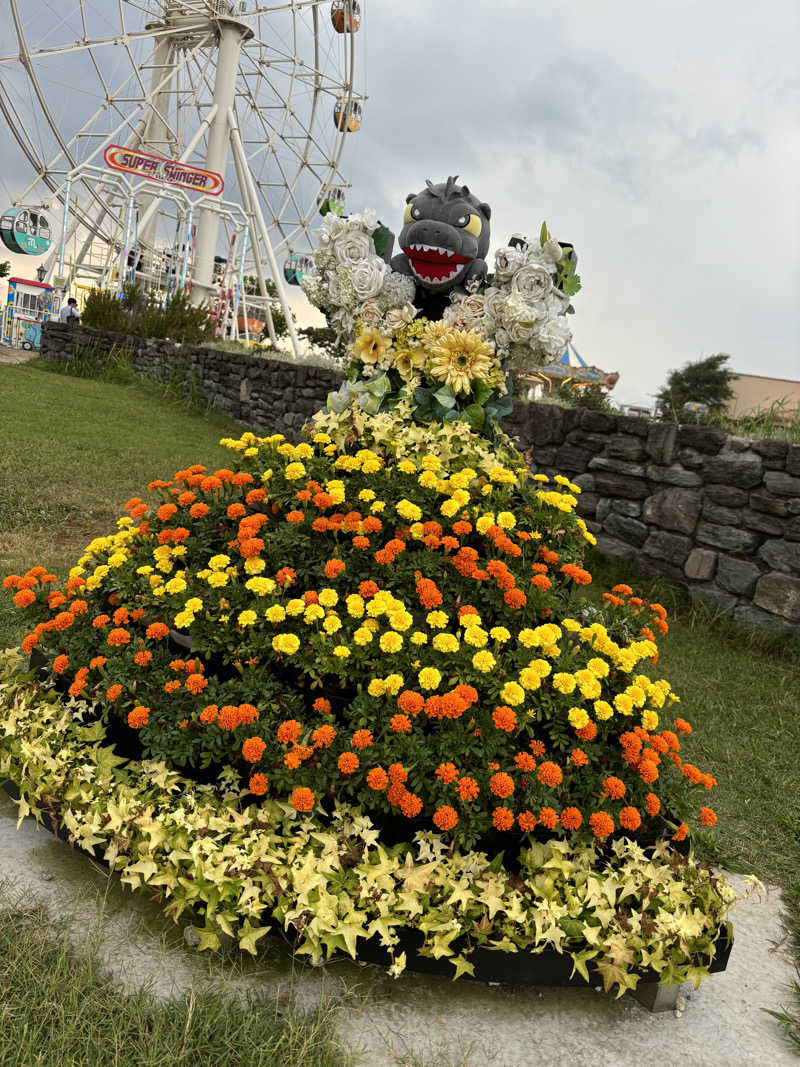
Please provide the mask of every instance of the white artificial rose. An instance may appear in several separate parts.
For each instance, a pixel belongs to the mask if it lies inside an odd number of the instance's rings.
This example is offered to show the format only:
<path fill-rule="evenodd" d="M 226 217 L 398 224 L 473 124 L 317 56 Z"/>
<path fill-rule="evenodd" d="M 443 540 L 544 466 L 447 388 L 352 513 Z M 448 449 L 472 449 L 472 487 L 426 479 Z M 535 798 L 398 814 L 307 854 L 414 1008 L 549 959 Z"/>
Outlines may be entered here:
<path fill-rule="evenodd" d="M 520 322 L 534 323 L 538 317 L 537 309 L 526 300 L 523 295 L 517 292 L 507 294 L 503 303 L 502 315 L 504 323 L 508 326 L 513 323 Z"/>
<path fill-rule="evenodd" d="M 564 318 L 560 316 L 556 318 L 551 318 L 543 322 L 538 329 L 538 343 L 541 350 L 550 360 L 555 360 L 561 355 L 572 336 L 571 331 Z"/>
<path fill-rule="evenodd" d="M 360 231 L 343 232 L 335 238 L 333 246 L 335 255 L 338 262 L 343 265 L 352 267 L 374 255 L 374 247 L 369 236 Z"/>
<path fill-rule="evenodd" d="M 412 322 L 417 314 L 417 309 L 409 302 L 407 302 L 399 308 L 392 308 L 387 311 L 385 317 L 385 321 L 388 328 L 392 330 L 396 330 Z"/>
<path fill-rule="evenodd" d="M 376 297 L 380 292 L 389 269 L 388 265 L 381 259 L 373 255 L 353 266 L 351 279 L 353 288 L 359 301 L 364 301 Z"/>
<path fill-rule="evenodd" d="M 542 247 L 540 251 L 541 258 L 543 262 L 555 268 L 555 266 L 562 257 L 563 251 L 558 241 L 551 238 Z"/>
<path fill-rule="evenodd" d="M 505 306 L 508 290 L 491 287 L 487 289 L 483 295 L 485 311 L 493 319 L 498 320 L 502 320 L 505 314 Z"/>
<path fill-rule="evenodd" d="M 452 304 L 446 308 L 442 316 L 443 320 L 456 329 L 465 330 L 471 330 L 475 328 L 476 322 L 474 317 L 462 302 Z"/>
<path fill-rule="evenodd" d="M 550 271 L 544 264 L 528 264 L 521 267 L 514 275 L 511 281 L 512 292 L 518 293 L 531 302 L 543 300 L 552 291 L 553 285 Z"/>
<path fill-rule="evenodd" d="M 462 307 L 476 320 L 482 318 L 485 312 L 485 300 L 482 294 L 472 293 L 462 299 Z"/>
<path fill-rule="evenodd" d="M 570 298 L 554 287 L 545 300 L 545 306 L 546 312 L 549 317 L 555 317 L 559 315 L 563 315 L 570 303 Z"/>
<path fill-rule="evenodd" d="M 529 341 L 534 334 L 535 326 L 533 322 L 524 325 L 517 321 L 510 324 L 508 328 L 508 334 L 509 340 L 513 343 L 524 343 Z"/>
<path fill-rule="evenodd" d="M 367 301 L 361 305 L 357 312 L 357 317 L 361 318 L 363 325 L 369 328 L 375 328 L 379 325 L 382 315 L 380 308 L 374 301 Z"/>
<path fill-rule="evenodd" d="M 495 268 L 494 273 L 495 279 L 502 282 L 510 280 L 515 273 L 522 267 L 525 261 L 524 252 L 516 248 L 508 247 L 504 247 L 497 250 L 495 254 Z"/>
<path fill-rule="evenodd" d="M 504 350 L 508 348 L 510 341 L 507 329 L 499 328 L 495 330 L 494 339 L 498 350 Z"/>

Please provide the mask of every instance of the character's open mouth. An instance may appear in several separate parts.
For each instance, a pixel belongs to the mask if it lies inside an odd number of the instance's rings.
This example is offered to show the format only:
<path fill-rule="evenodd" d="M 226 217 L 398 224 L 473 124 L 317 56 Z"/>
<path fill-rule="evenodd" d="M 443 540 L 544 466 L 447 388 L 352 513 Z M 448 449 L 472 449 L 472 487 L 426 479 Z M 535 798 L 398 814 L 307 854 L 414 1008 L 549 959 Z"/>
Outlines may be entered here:
<path fill-rule="evenodd" d="M 464 265 L 470 262 L 470 259 L 443 247 L 424 244 L 412 244 L 402 249 L 409 261 L 414 275 L 423 281 L 431 283 L 441 283 L 453 280 L 461 271 Z"/>

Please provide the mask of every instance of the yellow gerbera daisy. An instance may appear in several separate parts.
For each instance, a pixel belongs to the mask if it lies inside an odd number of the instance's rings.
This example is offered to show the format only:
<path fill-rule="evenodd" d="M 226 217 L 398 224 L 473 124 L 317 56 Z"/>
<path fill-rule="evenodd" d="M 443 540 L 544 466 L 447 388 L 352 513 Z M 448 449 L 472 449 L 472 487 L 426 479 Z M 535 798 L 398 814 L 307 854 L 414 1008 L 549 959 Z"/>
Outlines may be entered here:
<path fill-rule="evenodd" d="M 376 329 L 362 329 L 353 345 L 353 356 L 365 364 L 370 366 L 378 364 L 384 359 L 392 344 L 392 339 Z"/>
<path fill-rule="evenodd" d="M 451 330 L 430 347 L 431 356 L 429 372 L 432 376 L 450 386 L 454 393 L 468 393 L 474 380 L 485 381 L 492 369 L 492 349 L 475 331 Z"/>

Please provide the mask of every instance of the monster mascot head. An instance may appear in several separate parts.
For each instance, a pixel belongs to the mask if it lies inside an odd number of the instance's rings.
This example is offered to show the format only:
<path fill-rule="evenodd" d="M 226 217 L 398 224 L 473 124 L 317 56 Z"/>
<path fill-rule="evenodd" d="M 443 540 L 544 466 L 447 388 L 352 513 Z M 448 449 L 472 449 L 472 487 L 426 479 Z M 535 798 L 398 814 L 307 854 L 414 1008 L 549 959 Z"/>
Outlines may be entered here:
<path fill-rule="evenodd" d="M 455 289 L 464 289 L 470 281 L 481 279 L 488 271 L 485 259 L 489 246 L 491 208 L 472 194 L 466 185 L 457 185 L 457 177 L 449 177 L 446 182 L 436 184 L 426 181 L 426 188 L 416 194 L 409 194 L 399 241 L 402 251 L 391 260 L 394 271 L 414 277 L 417 287 L 415 303 L 428 318 L 439 319 L 448 303 L 450 292 Z"/>

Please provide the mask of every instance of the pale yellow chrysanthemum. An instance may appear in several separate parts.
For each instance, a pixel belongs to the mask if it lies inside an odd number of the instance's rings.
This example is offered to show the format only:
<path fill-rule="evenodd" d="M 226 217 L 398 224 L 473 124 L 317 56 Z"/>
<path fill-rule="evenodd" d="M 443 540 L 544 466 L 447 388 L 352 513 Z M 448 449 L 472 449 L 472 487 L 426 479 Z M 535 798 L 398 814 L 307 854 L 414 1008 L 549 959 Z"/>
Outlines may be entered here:
<path fill-rule="evenodd" d="M 451 388 L 454 393 L 468 393 L 472 386 L 473 381 L 485 381 L 492 369 L 492 349 L 476 331 L 453 330 L 447 332 L 434 344 L 430 346 L 431 357 L 428 368 L 430 375 Z"/>

